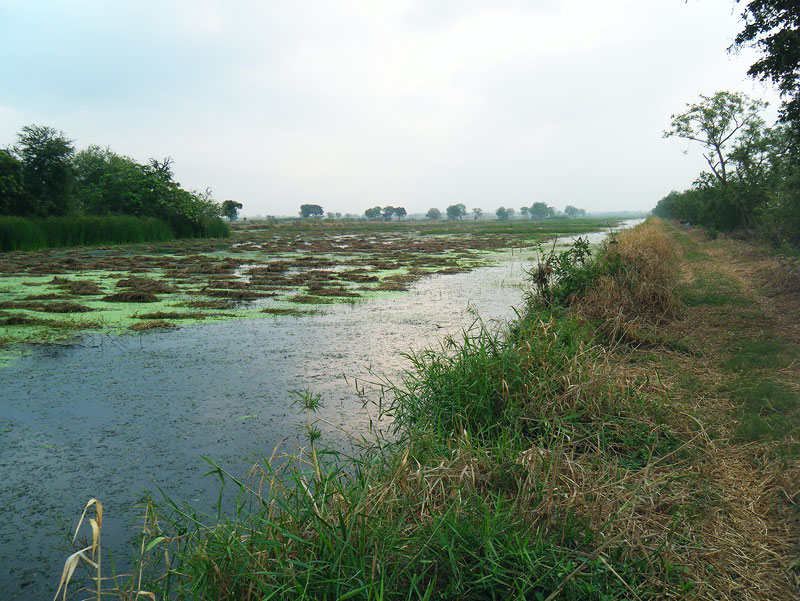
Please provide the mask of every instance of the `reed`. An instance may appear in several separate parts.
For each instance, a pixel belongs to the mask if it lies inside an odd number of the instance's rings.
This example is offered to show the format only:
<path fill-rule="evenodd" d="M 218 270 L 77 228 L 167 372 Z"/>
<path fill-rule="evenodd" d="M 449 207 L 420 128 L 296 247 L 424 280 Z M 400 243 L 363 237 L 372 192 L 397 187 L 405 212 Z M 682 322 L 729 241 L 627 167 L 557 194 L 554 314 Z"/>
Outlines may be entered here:
<path fill-rule="evenodd" d="M 128 216 L 68 216 L 40 218 L 0 217 L 0 251 L 31 250 L 46 248 L 124 244 L 167 241 L 176 238 L 175 229 L 165 221 L 149 217 L 145 218 Z M 198 237 L 207 238 L 226 237 L 230 235 L 227 224 L 222 219 L 208 219 L 181 230 L 179 237 Z"/>

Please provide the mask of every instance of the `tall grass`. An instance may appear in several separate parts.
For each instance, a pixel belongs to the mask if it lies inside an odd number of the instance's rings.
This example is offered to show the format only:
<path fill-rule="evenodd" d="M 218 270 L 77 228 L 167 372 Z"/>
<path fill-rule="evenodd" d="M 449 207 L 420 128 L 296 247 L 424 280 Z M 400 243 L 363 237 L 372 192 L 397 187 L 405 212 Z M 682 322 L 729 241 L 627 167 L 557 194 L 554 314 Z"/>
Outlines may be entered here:
<path fill-rule="evenodd" d="M 145 218 L 126 216 L 70 216 L 41 218 L 0 217 L 0 251 L 27 250 L 50 248 L 167 241 L 177 237 L 174 228 L 164 221 L 154 218 Z M 222 219 L 210 219 L 181 230 L 179 237 L 229 237 L 229 228 Z"/>

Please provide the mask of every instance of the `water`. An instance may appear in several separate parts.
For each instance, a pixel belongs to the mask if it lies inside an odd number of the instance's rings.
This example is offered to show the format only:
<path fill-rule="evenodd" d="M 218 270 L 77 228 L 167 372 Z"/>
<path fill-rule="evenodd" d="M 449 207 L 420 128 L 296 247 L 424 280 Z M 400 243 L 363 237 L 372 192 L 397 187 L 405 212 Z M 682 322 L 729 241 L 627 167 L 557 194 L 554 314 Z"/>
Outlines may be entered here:
<path fill-rule="evenodd" d="M 486 321 L 513 319 L 513 306 L 522 306 L 525 269 L 530 266 L 530 253 L 508 252 L 498 256 L 497 264 L 467 273 L 427 277 L 413 285 L 410 291 L 351 305 L 331 305 L 320 315 L 232 321 L 186 327 L 178 331 L 133 336 L 87 338 L 73 345 L 37 347 L 0 370 L 3 398 L 0 415 L 0 504 L 4 509 L 0 528 L 0 588 L 8 599 L 52 598 L 68 548 L 67 539 L 89 497 L 104 501 L 103 549 L 124 557 L 143 513 L 134 506 L 158 486 L 173 498 L 206 509 L 213 507 L 219 488 L 215 477 L 201 477 L 211 467 L 201 457 L 210 457 L 234 474 L 242 474 L 263 454 L 268 456 L 282 439 L 300 443 L 305 418 L 291 403 L 293 396 L 286 391 L 307 389 L 322 396 L 324 406 L 319 416 L 355 434 L 366 432 L 370 420 L 353 385 L 354 377 L 376 382 L 379 376 L 397 381 L 409 363 L 401 353 L 436 346 L 446 334 L 457 334 L 474 321 L 474 310 Z M 325 432 L 327 443 L 346 448 L 348 439 L 333 427 Z M 594 242 L 604 234 L 591 234 Z"/>

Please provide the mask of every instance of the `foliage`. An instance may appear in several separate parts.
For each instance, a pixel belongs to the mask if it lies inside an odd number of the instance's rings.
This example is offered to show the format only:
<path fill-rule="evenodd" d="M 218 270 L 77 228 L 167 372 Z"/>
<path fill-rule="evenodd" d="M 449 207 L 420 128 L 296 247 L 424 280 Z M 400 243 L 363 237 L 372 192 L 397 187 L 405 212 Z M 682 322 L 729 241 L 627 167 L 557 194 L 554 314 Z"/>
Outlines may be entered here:
<path fill-rule="evenodd" d="M 24 209 L 25 192 L 23 186 L 23 163 L 8 152 L 4 150 L 0 150 L 0 215 L 17 214 L 21 214 Z"/>
<path fill-rule="evenodd" d="M 568 218 L 579 217 L 583 217 L 586 213 L 585 209 L 580 209 L 575 207 L 571 205 L 566 205 L 568 206 L 564 209 L 564 213 Z"/>
<path fill-rule="evenodd" d="M 800 5 L 792 0 L 753 0 L 748 2 L 742 14 L 745 26 L 735 39 L 735 46 L 752 45 L 761 51 L 762 57 L 751 66 L 748 72 L 750 76 L 764 80 L 768 79 L 777 85 L 782 95 L 787 98 L 782 109 L 782 119 L 786 122 L 800 123 L 800 94 L 798 86 L 800 79 Z"/>
<path fill-rule="evenodd" d="M 592 261 L 592 251 L 587 238 L 578 237 L 567 250 L 558 251 L 554 248 L 546 253 L 539 247 L 540 258 L 535 269 L 531 273 L 536 292 L 537 299 L 548 304 L 568 305 L 572 299 L 581 294 L 602 275 L 614 274 L 621 268 L 618 255 L 611 253 L 602 253 L 601 258 Z"/>
<path fill-rule="evenodd" d="M 686 112 L 671 115 L 671 127 L 664 132 L 664 137 L 678 137 L 699 143 L 703 148 L 703 156 L 717 182 L 726 186 L 730 180 L 729 167 L 733 150 L 738 149 L 740 153 L 755 143 L 753 139 L 761 136 L 764 128 L 764 122 L 759 113 L 767 106 L 765 102 L 750 99 L 743 94 L 720 91 L 711 96 L 701 95 L 699 103 L 687 104 Z"/>
<path fill-rule="evenodd" d="M 199 192 L 186 190 L 174 181 L 170 157 L 160 161 L 152 159 L 146 164 L 140 164 L 109 149 L 92 145 L 76 154 L 71 141 L 61 132 L 49 127 L 31 125 L 23 127 L 11 152 L 0 152 L 0 214 L 32 217 L 71 216 L 128 216 L 158 219 L 172 231 L 171 236 L 185 237 L 189 236 L 228 235 L 227 227 L 218 220 L 222 208 L 213 200 L 210 190 Z M 80 239 L 65 231 L 63 239 Z M 74 223 L 68 219 L 64 225 Z"/>
<path fill-rule="evenodd" d="M 426 216 L 426 218 L 433 220 L 437 220 L 441 219 L 442 214 L 440 210 L 436 208 L 431 208 L 427 211 Z"/>
<path fill-rule="evenodd" d="M 73 142 L 65 137 L 63 133 L 47 126 L 29 125 L 23 127 L 13 148 L 13 153 L 22 163 L 25 200 L 21 208 L 21 215 L 41 216 L 48 215 L 64 215 L 70 211 L 71 190 L 73 181 L 71 160 L 74 154 Z"/>
<path fill-rule="evenodd" d="M 300 214 L 302 218 L 321 217 L 324 215 L 324 210 L 320 205 L 312 204 L 302 204 L 300 207 Z"/>
<path fill-rule="evenodd" d="M 549 206 L 543 202 L 535 202 L 529 209 L 529 213 L 532 219 L 542 219 L 554 216 L 555 214 L 555 209 Z"/>
<path fill-rule="evenodd" d="M 394 214 L 399 218 L 397 219 L 401 219 L 407 215 L 407 210 L 403 207 L 395 207 L 394 210 Z"/>
<path fill-rule="evenodd" d="M 473 208 L 472 211 L 474 220 L 478 220 L 482 217 L 483 211 L 481 208 Z"/>
<path fill-rule="evenodd" d="M 367 219 L 372 220 L 379 220 L 382 214 L 382 210 L 380 206 L 376 206 L 365 210 L 364 214 Z"/>
<path fill-rule="evenodd" d="M 465 204 L 458 203 L 460 204 L 454 204 L 447 207 L 446 211 L 448 219 L 453 220 L 461 220 L 465 216 L 467 212 Z"/>
<path fill-rule="evenodd" d="M 226 200 L 222 202 L 221 209 L 221 214 L 226 217 L 231 221 L 235 221 L 238 215 L 238 211 L 242 208 L 242 204 L 238 202 L 231 200 Z"/>
<path fill-rule="evenodd" d="M 496 211 L 496 215 L 499 220 L 504 220 L 502 221 L 508 220 L 510 216 L 507 208 L 500 206 Z"/>
<path fill-rule="evenodd" d="M 682 192 L 674 191 L 661 199 L 654 210 L 655 214 L 709 227 L 719 231 L 729 231 L 742 228 L 758 231 L 774 243 L 794 245 L 800 243 L 800 220 L 796 216 L 796 184 L 800 167 L 790 156 L 790 129 L 781 123 L 771 128 L 766 126 L 758 111 L 764 108 L 764 103 L 753 101 L 741 94 L 718 92 L 712 96 L 701 96 L 700 102 L 690 105 L 686 112 L 672 116 L 672 128 L 664 133 L 665 137 L 678 136 L 701 144 L 710 172 L 701 173 L 692 189 Z"/>

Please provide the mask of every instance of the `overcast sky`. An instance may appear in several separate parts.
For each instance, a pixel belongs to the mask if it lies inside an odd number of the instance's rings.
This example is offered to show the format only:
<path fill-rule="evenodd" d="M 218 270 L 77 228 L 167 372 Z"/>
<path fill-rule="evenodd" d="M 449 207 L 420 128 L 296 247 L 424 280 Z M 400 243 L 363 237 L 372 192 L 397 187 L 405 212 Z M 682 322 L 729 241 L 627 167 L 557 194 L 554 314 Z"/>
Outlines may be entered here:
<path fill-rule="evenodd" d="M 755 53 L 727 54 L 726 49 L 742 26 L 734 0 L 311 0 L 95 0 L 0 0 L 0 146 L 12 144 L 21 126 L 33 123 L 59 128 L 81 148 L 96 143 L 143 162 L 150 157 L 172 156 L 178 181 L 186 188 L 212 189 L 216 200 L 234 199 L 244 204 L 244 215 L 295 215 L 301 203 L 321 204 L 326 211 L 360 213 L 374 205 L 404 206 L 411 213 L 460 202 L 492 212 L 500 205 L 517 208 L 540 200 L 562 209 L 567 203 L 590 210 L 647 210 L 672 189 L 686 189 L 704 166 L 698 148 L 661 136 L 671 117 L 700 94 L 724 90 L 740 91 L 778 104 L 773 89 L 745 77 Z"/>

